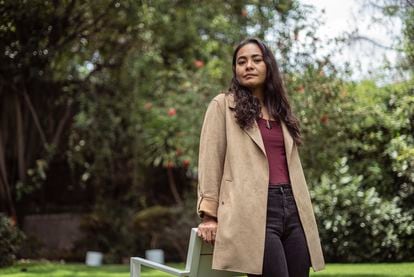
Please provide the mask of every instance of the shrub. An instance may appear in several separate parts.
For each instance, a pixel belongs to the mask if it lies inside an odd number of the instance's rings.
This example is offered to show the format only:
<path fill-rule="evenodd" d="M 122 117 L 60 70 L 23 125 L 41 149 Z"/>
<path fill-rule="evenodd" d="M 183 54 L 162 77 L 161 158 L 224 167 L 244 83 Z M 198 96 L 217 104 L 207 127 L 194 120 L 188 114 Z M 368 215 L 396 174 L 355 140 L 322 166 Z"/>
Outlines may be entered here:
<path fill-rule="evenodd" d="M 390 200 L 382 199 L 374 188 L 362 189 L 364 181 L 362 176 L 352 176 L 348 171 L 347 159 L 343 158 L 336 165 L 337 171 L 329 178 L 323 174 L 320 183 L 313 186 L 312 195 L 314 199 L 315 208 L 319 221 L 319 228 L 326 258 L 331 262 L 343 261 L 347 262 L 386 261 L 395 261 L 414 258 L 410 250 L 413 246 L 414 225 L 410 214 L 402 211 L 399 205 L 400 200 L 397 196 Z"/>
<path fill-rule="evenodd" d="M 98 203 L 90 214 L 85 215 L 81 222 L 80 228 L 83 234 L 83 238 L 79 240 L 75 243 L 73 251 L 75 251 L 78 258 L 84 257 L 86 251 L 98 251 L 104 253 L 104 263 L 120 263 L 124 257 L 129 257 L 137 254 L 137 250 L 141 246 L 136 240 L 137 235 L 133 232 L 132 225 L 129 219 L 133 217 L 132 209 L 128 207 L 124 207 L 108 200 L 104 203 Z"/>
<path fill-rule="evenodd" d="M 15 261 L 17 252 L 19 251 L 22 242 L 24 238 L 23 234 L 17 227 L 13 226 L 8 218 L 1 214 L 0 215 L 0 267 L 4 267 L 10 265 Z"/>

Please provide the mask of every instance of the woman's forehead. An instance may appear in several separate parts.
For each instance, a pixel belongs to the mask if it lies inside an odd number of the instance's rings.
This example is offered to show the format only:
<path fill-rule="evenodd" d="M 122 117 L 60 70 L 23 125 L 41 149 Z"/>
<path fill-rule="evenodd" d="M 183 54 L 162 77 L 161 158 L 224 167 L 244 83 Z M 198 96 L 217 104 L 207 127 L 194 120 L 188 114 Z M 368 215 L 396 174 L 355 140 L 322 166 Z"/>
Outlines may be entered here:
<path fill-rule="evenodd" d="M 248 43 L 240 48 L 237 53 L 237 58 L 244 57 L 254 56 L 258 55 L 262 55 L 262 52 L 258 45 L 254 43 Z"/>

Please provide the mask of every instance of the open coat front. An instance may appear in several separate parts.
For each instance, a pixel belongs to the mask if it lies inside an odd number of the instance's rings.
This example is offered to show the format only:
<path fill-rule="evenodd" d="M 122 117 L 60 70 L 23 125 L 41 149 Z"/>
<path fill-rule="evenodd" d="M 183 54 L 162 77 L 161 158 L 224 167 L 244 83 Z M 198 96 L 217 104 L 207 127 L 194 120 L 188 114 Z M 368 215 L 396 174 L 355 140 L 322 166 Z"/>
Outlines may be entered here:
<path fill-rule="evenodd" d="M 267 202 L 269 181 L 269 169 L 265 150 L 260 131 L 256 122 L 250 130 L 242 130 L 237 123 L 234 110 L 235 102 L 232 94 L 220 93 L 210 102 L 205 115 L 200 140 L 198 171 L 198 196 L 197 211 L 201 217 L 202 212 L 218 217 L 218 225 L 213 257 L 213 269 L 226 270 L 254 274 L 261 274 L 264 252 Z M 283 122 L 282 127 L 290 179 L 301 222 L 303 227 L 314 271 L 318 271 L 324 269 L 324 260 L 317 227 L 309 193 L 303 172 L 297 147 Z"/>

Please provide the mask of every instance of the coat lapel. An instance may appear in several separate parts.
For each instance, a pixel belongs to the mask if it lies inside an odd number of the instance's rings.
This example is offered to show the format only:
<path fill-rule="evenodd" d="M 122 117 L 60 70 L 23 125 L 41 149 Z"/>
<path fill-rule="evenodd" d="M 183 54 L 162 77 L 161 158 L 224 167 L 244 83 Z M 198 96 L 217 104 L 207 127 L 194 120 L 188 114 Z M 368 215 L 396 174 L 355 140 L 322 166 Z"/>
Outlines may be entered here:
<path fill-rule="evenodd" d="M 290 162 L 292 154 L 293 147 L 294 143 L 293 144 L 293 139 L 290 134 L 284 122 L 282 120 L 282 128 L 284 140 L 284 143 L 286 155 L 288 166 L 290 165 Z"/>
<path fill-rule="evenodd" d="M 256 120 L 255 119 L 253 127 L 247 130 L 244 130 L 249 136 L 256 144 L 261 150 L 263 154 L 267 157 L 262 137 Z M 293 147 L 293 140 L 284 122 L 282 120 L 282 128 L 284 140 L 285 150 L 288 164 L 289 166 L 292 151 Z M 235 103 L 233 94 L 229 94 L 228 97 L 228 104 L 231 109 L 235 108 L 236 103 Z"/>
<path fill-rule="evenodd" d="M 286 156 L 288 167 L 290 164 L 293 147 L 294 144 L 293 139 L 290 134 L 287 128 L 287 127 L 283 121 L 281 121 L 282 125 L 282 130 L 284 139 L 284 143 Z M 256 120 L 255 119 L 253 127 L 247 130 L 244 130 L 249 136 L 259 147 L 265 156 L 267 157 L 262 137 Z"/>
<path fill-rule="evenodd" d="M 249 136 L 258 146 L 266 157 L 267 157 L 266 152 L 264 146 L 263 140 L 261 135 L 260 130 L 256 121 L 257 120 L 254 120 L 254 124 L 251 129 L 250 127 L 248 130 L 244 129 L 244 130 Z"/>
<path fill-rule="evenodd" d="M 261 150 L 263 154 L 267 157 L 262 137 L 257 123 L 255 119 L 254 124 L 251 128 L 247 129 L 249 130 L 243 129 L 243 130 L 256 144 Z M 236 105 L 233 94 L 227 94 L 228 98 L 228 105 L 230 109 L 234 109 Z"/>

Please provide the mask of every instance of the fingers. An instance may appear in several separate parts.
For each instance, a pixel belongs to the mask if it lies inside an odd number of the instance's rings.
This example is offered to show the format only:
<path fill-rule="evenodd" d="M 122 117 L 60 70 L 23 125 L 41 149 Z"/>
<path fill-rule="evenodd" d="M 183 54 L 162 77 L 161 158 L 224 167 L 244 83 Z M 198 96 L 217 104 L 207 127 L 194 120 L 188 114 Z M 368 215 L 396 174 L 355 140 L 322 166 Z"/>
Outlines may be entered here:
<path fill-rule="evenodd" d="M 209 243 L 214 244 L 216 233 L 213 231 L 209 230 L 204 233 L 203 232 L 203 237 L 202 237 L 205 242 Z"/>
<path fill-rule="evenodd" d="M 206 242 L 209 243 L 214 244 L 216 236 L 217 226 L 216 224 L 211 225 L 207 224 L 201 223 L 198 227 L 197 235 L 201 238 Z"/>
<path fill-rule="evenodd" d="M 214 232 L 211 232 L 211 237 L 210 241 L 207 242 L 211 243 L 213 246 L 215 241 L 216 235 L 216 231 L 212 231 Z"/>

